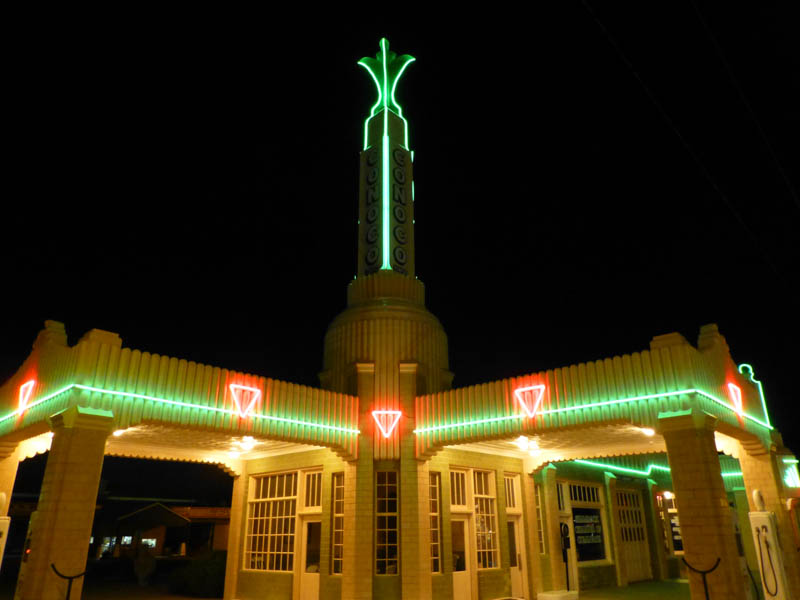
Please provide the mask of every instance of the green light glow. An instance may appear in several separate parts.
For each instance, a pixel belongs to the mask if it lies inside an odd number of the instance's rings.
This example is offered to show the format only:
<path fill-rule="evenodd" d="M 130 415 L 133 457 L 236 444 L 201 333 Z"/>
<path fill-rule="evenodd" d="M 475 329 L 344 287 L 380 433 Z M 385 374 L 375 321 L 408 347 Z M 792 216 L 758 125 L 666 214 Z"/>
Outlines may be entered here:
<path fill-rule="evenodd" d="M 623 473 L 627 473 L 643 477 L 649 477 L 653 470 L 657 470 L 669 473 L 671 468 L 653 464 L 648 465 L 647 471 L 644 471 L 620 466 L 578 459 L 571 462 L 573 462 L 606 470 L 617 471 Z"/>
<path fill-rule="evenodd" d="M 785 458 L 781 461 L 785 464 L 796 464 L 800 463 L 797 459 Z"/>
<path fill-rule="evenodd" d="M 391 269 L 390 254 L 390 205 L 389 160 L 389 137 L 386 132 L 387 128 L 385 124 L 383 139 L 383 183 L 382 200 L 383 216 L 382 265 L 381 269 Z M 384 112 L 385 119 L 389 113 Z"/>
<path fill-rule="evenodd" d="M 539 411 L 537 416 L 565 413 L 594 408 L 651 399 L 664 398 L 695 393 L 713 401 L 738 415 L 738 411 L 732 406 L 716 397 L 701 390 L 693 388 L 679 391 L 651 394 L 619 399 L 589 403 L 578 406 L 543 410 Z M 414 434 L 420 434 L 450 429 L 458 427 L 475 425 L 500 421 L 526 418 L 525 414 L 516 414 L 507 416 L 488 418 L 428 427 L 419 428 L 414 430 Z M 747 414 L 742 414 L 743 417 L 763 427 L 771 430 L 773 427 Z"/>
<path fill-rule="evenodd" d="M 796 488 L 800 487 L 800 473 L 796 464 L 794 464 L 785 469 L 784 484 L 788 487 Z"/>
<path fill-rule="evenodd" d="M 751 382 L 755 383 L 758 388 L 763 410 L 763 414 L 767 424 L 771 426 L 771 421 L 770 421 L 762 385 L 760 381 L 755 379 L 753 367 L 749 364 L 743 363 L 738 366 L 739 373 L 748 377 Z"/>
<path fill-rule="evenodd" d="M 402 120 L 404 128 L 404 139 L 400 145 L 408 150 L 408 124 L 402 113 L 402 109 L 396 100 L 395 95 L 397 84 L 408 65 L 415 61 L 414 57 L 407 55 L 400 56 L 390 51 L 387 38 L 382 38 L 379 43 L 380 49 L 375 58 L 365 57 L 356 63 L 368 71 L 376 86 L 378 97 L 364 125 L 364 150 L 368 149 L 368 130 L 370 120 L 383 110 L 382 159 L 382 207 L 383 211 L 382 244 L 382 270 L 391 270 L 390 231 L 390 194 L 389 161 L 390 142 L 388 116 L 390 110 Z"/>
<path fill-rule="evenodd" d="M 208 406 L 161 398 L 142 394 L 104 389 L 80 384 L 71 384 L 54 392 L 27 405 L 26 410 L 71 390 L 76 389 L 90 392 L 106 394 L 120 397 L 153 401 L 159 403 L 219 413 L 231 416 L 239 416 L 236 410 Z M 303 421 L 295 419 L 252 413 L 252 417 L 269 421 L 285 423 L 341 432 L 356 435 L 360 434 L 360 430 L 337 426 Z M 22 411 L 17 410 L 1 418 L 0 423 L 17 415 Z"/>
<path fill-rule="evenodd" d="M 594 467 L 599 469 L 617 471 L 623 473 L 627 473 L 643 477 L 649 477 L 652 471 L 656 470 L 671 473 L 671 468 L 650 463 L 645 471 L 609 464 L 579 459 L 570 462 L 572 462 Z M 721 477 L 741 477 L 743 472 L 722 472 Z"/>

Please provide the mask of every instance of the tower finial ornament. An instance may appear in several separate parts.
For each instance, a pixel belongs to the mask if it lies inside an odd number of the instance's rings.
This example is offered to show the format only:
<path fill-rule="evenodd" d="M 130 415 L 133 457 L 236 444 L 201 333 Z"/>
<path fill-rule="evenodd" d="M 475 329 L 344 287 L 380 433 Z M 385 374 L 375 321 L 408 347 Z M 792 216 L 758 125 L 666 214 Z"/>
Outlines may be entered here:
<path fill-rule="evenodd" d="M 358 275 L 363 276 L 383 270 L 414 277 L 413 211 L 412 162 L 408 139 L 408 125 L 395 98 L 397 84 L 405 70 L 416 58 L 409 55 L 399 55 L 389 50 L 389 42 L 384 38 L 379 41 L 380 50 L 374 58 L 364 57 L 357 63 L 366 69 L 375 83 L 379 95 L 364 124 L 364 146 L 361 155 L 361 172 L 359 214 L 359 246 Z"/>
<path fill-rule="evenodd" d="M 370 74 L 377 87 L 378 97 L 370 112 L 370 118 L 374 116 L 382 109 L 390 109 L 402 118 L 402 110 L 395 98 L 395 90 L 398 82 L 408 65 L 416 60 L 412 55 L 398 55 L 394 52 L 389 50 L 389 43 L 386 38 L 382 38 L 379 43 L 380 49 L 375 58 L 367 57 L 361 59 L 358 64 L 366 69 Z"/>

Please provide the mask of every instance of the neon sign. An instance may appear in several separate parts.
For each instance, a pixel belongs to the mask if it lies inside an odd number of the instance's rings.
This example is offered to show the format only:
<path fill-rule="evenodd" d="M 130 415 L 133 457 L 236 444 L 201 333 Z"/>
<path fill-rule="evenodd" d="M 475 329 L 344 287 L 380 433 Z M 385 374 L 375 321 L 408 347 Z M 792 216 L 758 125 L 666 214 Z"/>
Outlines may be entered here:
<path fill-rule="evenodd" d="M 100 388 L 79 384 L 70 384 L 27 404 L 25 408 L 30 408 L 48 401 L 74 389 L 95 393 L 105 394 L 118 397 L 145 400 L 175 406 L 223 414 L 232 416 L 241 414 L 235 410 L 168 399 L 130 392 L 124 392 Z M 266 415 L 250 412 L 249 416 L 258 419 L 295 425 L 304 426 L 356 435 L 360 434 L 360 430 L 334 425 L 305 421 L 291 418 Z M 0 424 L 23 412 L 18 409 L 0 418 Z"/>
<path fill-rule="evenodd" d="M 241 418 L 247 418 L 252 412 L 257 402 L 261 395 L 261 389 L 232 383 L 228 385 L 238 412 Z M 249 392 L 249 399 L 245 404 L 242 399 L 246 396 L 245 392 Z"/>
<path fill-rule="evenodd" d="M 24 413 L 26 409 L 35 384 L 35 380 L 31 379 L 20 386 L 19 391 L 19 395 L 18 414 Z"/>
<path fill-rule="evenodd" d="M 597 462 L 579 459 L 572 461 L 573 462 L 601 469 L 621 472 L 627 474 L 635 475 L 643 477 L 649 477 L 652 471 L 655 470 L 670 473 L 672 469 L 661 465 L 653 464 L 649 464 L 646 471 L 619 466 L 611 464 Z M 732 471 L 730 472 L 722 472 L 721 476 L 725 478 L 730 477 L 742 477 L 744 473 Z"/>
<path fill-rule="evenodd" d="M 518 388 L 514 390 L 514 394 L 522 407 L 530 418 L 535 417 L 543 397 L 545 388 L 543 384 L 536 385 Z M 529 404 L 528 400 L 532 400 L 533 401 Z"/>
<path fill-rule="evenodd" d="M 371 414 L 384 438 L 389 438 L 399 422 L 402 412 L 398 410 L 374 410 Z"/>
<path fill-rule="evenodd" d="M 727 384 L 729 396 L 733 405 L 734 409 L 738 414 L 740 421 L 743 417 L 743 409 L 741 389 L 737 385 L 733 383 L 729 383 Z"/>
<path fill-rule="evenodd" d="M 615 405 L 645 400 L 663 398 L 692 394 L 696 394 L 707 399 L 768 430 L 775 428 L 757 418 L 738 410 L 730 404 L 711 394 L 696 388 L 689 389 L 630 397 L 583 404 L 578 406 L 545 409 L 537 412 L 539 416 L 569 413 L 599 407 Z M 524 418 L 527 414 L 514 414 L 445 424 L 414 429 L 415 435 L 467 426 L 500 422 Z"/>
<path fill-rule="evenodd" d="M 373 79 L 378 92 L 378 99 L 372 107 L 364 127 L 364 151 L 368 146 L 368 123 L 382 109 L 383 113 L 382 158 L 382 212 L 383 216 L 382 239 L 382 269 L 391 270 L 390 247 L 390 182 L 389 153 L 390 149 L 388 111 L 392 110 L 404 123 L 404 138 L 402 146 L 408 149 L 408 125 L 402 114 L 402 110 L 395 98 L 396 86 L 407 66 L 417 59 L 409 55 L 400 56 L 389 50 L 388 41 L 384 38 L 380 40 L 380 51 L 375 58 L 364 57 L 357 64 L 365 68 Z"/>

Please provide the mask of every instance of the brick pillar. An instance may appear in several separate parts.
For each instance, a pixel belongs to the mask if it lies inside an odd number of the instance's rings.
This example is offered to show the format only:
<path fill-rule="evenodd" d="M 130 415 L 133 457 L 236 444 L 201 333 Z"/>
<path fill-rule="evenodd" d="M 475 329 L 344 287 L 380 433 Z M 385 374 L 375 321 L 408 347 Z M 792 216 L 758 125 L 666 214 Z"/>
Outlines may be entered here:
<path fill-rule="evenodd" d="M 550 559 L 551 579 L 552 590 L 566 590 L 566 573 L 562 555 L 560 529 L 560 519 L 556 486 L 556 468 L 551 465 L 542 470 L 542 477 L 544 497 L 544 502 L 546 510 L 546 522 L 545 526 Z"/>
<path fill-rule="evenodd" d="M 398 425 L 400 438 L 400 562 L 402 593 L 403 600 L 430 600 L 432 593 L 432 580 L 430 546 L 429 470 L 427 462 L 417 461 L 415 453 L 414 417 L 417 373 L 418 364 L 410 363 L 400 363 L 399 388 L 403 417 Z"/>
<path fill-rule="evenodd" d="M 67 582 L 55 575 L 51 568 L 52 563 L 64 575 L 75 575 L 85 571 L 106 440 L 112 428 L 113 414 L 109 411 L 73 406 L 48 418 L 54 433 L 40 494 L 35 525 L 31 531 L 31 553 L 21 569 L 20 578 L 24 583 L 18 587 L 16 596 L 22 600 L 62 600 L 66 594 Z M 80 600 L 83 578 L 76 578 L 72 584 L 71 600 Z"/>
<path fill-rule="evenodd" d="M 17 443 L 2 443 L 0 446 L 0 518 L 6 518 L 11 500 L 12 493 L 19 463 L 19 452 Z M 3 550 L 6 544 L 7 538 L 0 539 L 0 566 L 4 555 Z"/>
<path fill-rule="evenodd" d="M 5 494 L 5 501 L 0 504 L 0 516 L 7 516 L 19 463 L 19 448 L 17 443 L 2 443 L 0 446 L 0 494 Z"/>
<path fill-rule="evenodd" d="M 372 431 L 372 419 L 369 409 L 372 405 L 374 390 L 374 363 L 359 363 L 355 365 L 357 377 L 357 394 L 359 398 L 359 428 L 362 432 L 358 441 L 358 459 L 345 471 L 344 536 L 342 586 L 342 599 L 355 600 L 372 600 L 374 567 L 373 548 L 374 526 L 374 501 L 373 439 L 365 432 Z"/>
<path fill-rule="evenodd" d="M 739 459 L 745 485 L 748 502 L 752 512 L 760 509 L 755 506 L 752 494 L 755 489 L 759 490 L 764 500 L 764 510 L 775 513 L 777 519 L 780 542 L 784 555 L 784 566 L 790 593 L 786 597 L 800 598 L 800 562 L 793 537 L 791 518 L 785 503 L 786 494 L 783 488 L 781 457 L 773 451 L 766 448 L 758 440 L 751 443 L 740 443 Z M 742 523 L 742 535 L 752 539 L 753 535 L 748 522 Z"/>
<path fill-rule="evenodd" d="M 720 557 L 720 565 L 707 577 L 710 600 L 745 600 L 745 589 L 749 585 L 741 571 L 732 518 L 721 474 L 720 464 L 714 437 L 716 418 L 696 409 L 659 416 L 659 430 L 665 440 L 684 545 L 686 561 L 697 569 L 708 570 Z M 705 598 L 701 575 L 690 571 L 689 577 L 692 600 L 701 600 Z"/>
<path fill-rule="evenodd" d="M 236 596 L 236 592 L 238 581 L 238 575 L 241 568 L 242 554 L 242 532 L 244 527 L 245 501 L 244 494 L 246 475 L 242 474 L 235 477 L 232 492 L 230 518 L 228 533 L 226 568 L 224 591 L 224 600 L 233 600 Z M 242 472 L 246 471 L 243 466 Z"/>
<path fill-rule="evenodd" d="M 535 483 L 533 477 L 529 474 L 530 470 L 526 467 L 521 477 L 521 490 L 524 509 L 524 542 L 526 550 L 525 554 L 527 563 L 528 597 L 535 598 L 537 593 L 542 591 L 540 552 L 538 540 L 538 524 L 536 516 L 536 504 Z M 544 506 L 541 513 L 545 514 Z"/>
<path fill-rule="evenodd" d="M 615 560 L 617 585 L 623 587 L 628 585 L 628 581 L 627 566 L 622 556 L 622 544 L 620 526 L 618 519 L 619 510 L 617 496 L 617 483 L 616 476 L 609 472 L 605 472 L 604 477 L 605 487 L 608 500 L 609 519 L 608 521 L 611 525 L 611 536 Z"/>

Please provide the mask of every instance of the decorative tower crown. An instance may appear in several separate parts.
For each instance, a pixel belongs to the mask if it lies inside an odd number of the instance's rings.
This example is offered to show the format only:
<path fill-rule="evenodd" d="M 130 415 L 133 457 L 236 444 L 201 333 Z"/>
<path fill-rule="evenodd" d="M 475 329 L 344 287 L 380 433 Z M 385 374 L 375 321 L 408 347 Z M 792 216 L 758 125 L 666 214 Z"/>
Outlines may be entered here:
<path fill-rule="evenodd" d="M 408 125 L 395 98 L 397 84 L 408 65 L 415 60 L 411 55 L 399 55 L 389 50 L 389 42 L 384 38 L 379 43 L 380 49 L 375 58 L 363 58 L 357 63 L 368 71 L 376 85 L 378 96 L 364 125 L 364 147 L 360 155 L 360 174 L 358 276 L 370 275 L 380 270 L 388 270 L 414 277 L 413 192 L 412 159 L 408 144 Z"/>

